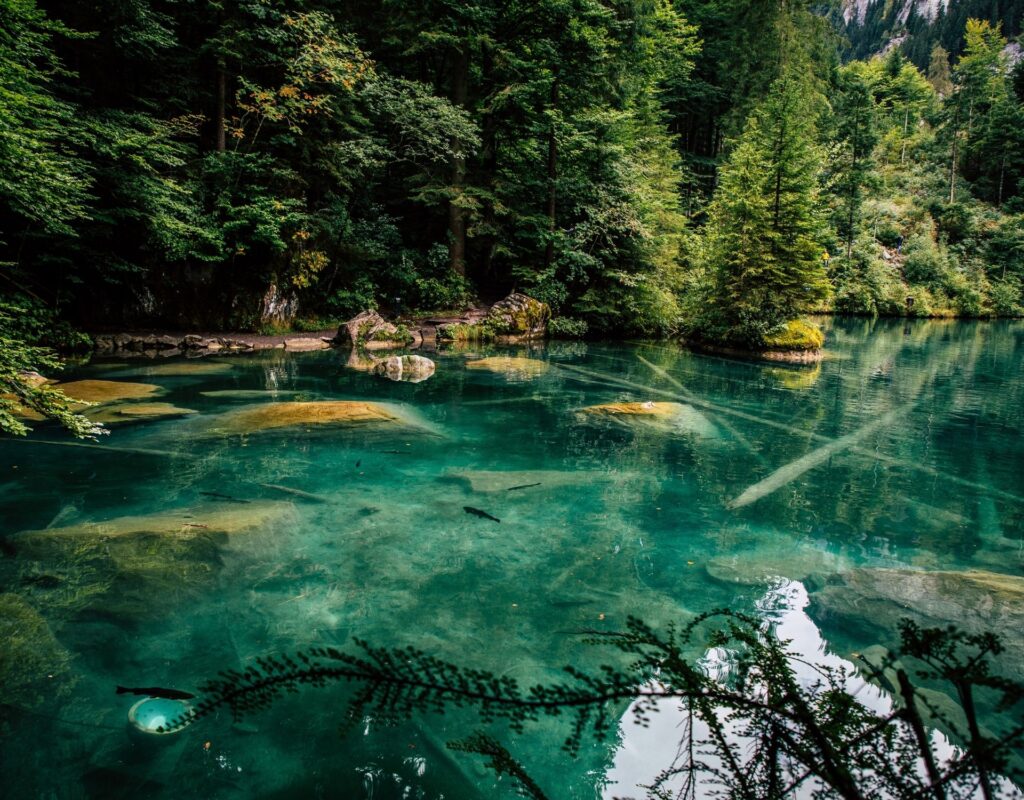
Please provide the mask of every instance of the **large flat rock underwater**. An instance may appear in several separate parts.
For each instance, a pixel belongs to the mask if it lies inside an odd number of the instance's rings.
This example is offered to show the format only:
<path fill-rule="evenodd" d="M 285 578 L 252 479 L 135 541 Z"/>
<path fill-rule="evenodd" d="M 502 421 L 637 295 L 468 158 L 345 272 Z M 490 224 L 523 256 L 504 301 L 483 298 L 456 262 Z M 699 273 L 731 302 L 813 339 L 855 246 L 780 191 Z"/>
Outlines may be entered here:
<path fill-rule="evenodd" d="M 701 412 L 689 404 L 663 401 L 644 401 L 642 402 L 622 402 L 608 403 L 584 407 L 580 411 L 581 419 L 585 421 L 599 421 L 610 422 L 622 426 L 667 433 L 686 433 L 707 439 L 716 439 L 722 437 L 718 427 Z"/>
<path fill-rule="evenodd" d="M 296 429 L 310 430 L 320 428 L 354 429 L 371 428 L 432 432 L 429 425 L 411 408 L 399 404 L 358 400 L 325 400 L 321 401 L 293 401 L 252 404 L 220 414 L 205 421 L 207 430 L 213 434 L 255 434 L 270 431 Z"/>

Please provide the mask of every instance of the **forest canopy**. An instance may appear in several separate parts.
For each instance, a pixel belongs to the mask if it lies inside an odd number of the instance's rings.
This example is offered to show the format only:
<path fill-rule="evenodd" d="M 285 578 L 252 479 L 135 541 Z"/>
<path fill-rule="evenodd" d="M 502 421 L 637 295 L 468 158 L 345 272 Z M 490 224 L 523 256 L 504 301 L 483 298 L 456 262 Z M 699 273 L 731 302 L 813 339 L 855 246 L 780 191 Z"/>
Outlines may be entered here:
<path fill-rule="evenodd" d="M 5 298 L 89 328 L 140 325 L 253 329 L 295 322 L 267 317 L 264 298 L 282 299 L 311 324 L 343 319 L 377 306 L 436 311 L 523 291 L 551 305 L 560 330 L 606 335 L 675 334 L 762 345 L 805 312 L 943 316 L 1020 315 L 1024 272 L 1024 71 L 1010 63 L 1001 24 L 967 18 L 960 53 L 935 45 L 925 71 L 898 50 L 842 64 L 840 36 L 809 4 L 730 0 L 598 0 L 338 2 L 334 0 L 89 0 L 73 3 L 7 0 L 0 5 L 0 288 Z"/>

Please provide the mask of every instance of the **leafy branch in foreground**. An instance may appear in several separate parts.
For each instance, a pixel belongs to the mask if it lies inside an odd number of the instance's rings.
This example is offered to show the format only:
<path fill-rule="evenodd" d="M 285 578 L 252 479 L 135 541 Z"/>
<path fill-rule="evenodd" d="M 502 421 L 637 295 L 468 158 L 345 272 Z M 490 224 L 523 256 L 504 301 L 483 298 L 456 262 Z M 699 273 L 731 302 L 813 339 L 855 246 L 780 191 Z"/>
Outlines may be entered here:
<path fill-rule="evenodd" d="M 47 418 L 55 420 L 78 438 L 88 438 L 107 433 L 106 429 L 73 410 L 71 401 L 60 390 L 49 386 L 40 380 L 36 369 L 57 369 L 61 365 L 47 349 L 27 345 L 20 340 L 6 337 L 2 332 L 3 315 L 0 313 L 0 432 L 16 435 L 25 435 L 30 428 L 16 416 L 20 409 L 29 409 Z M 78 401 L 73 401 L 79 406 L 84 405 Z"/>
<path fill-rule="evenodd" d="M 452 707 L 477 709 L 484 724 L 503 719 L 516 733 L 544 717 L 567 717 L 571 724 L 563 749 L 575 756 L 586 736 L 605 741 L 628 704 L 636 722 L 644 726 L 666 701 L 679 705 L 685 717 L 676 758 L 645 788 L 651 798 L 694 798 L 709 791 L 738 800 L 772 800 L 809 792 L 816 798 L 859 800 L 874 796 L 929 800 L 953 800 L 981 796 L 987 799 L 1012 791 L 1010 757 L 1024 740 L 1024 725 L 1015 719 L 997 735 L 982 729 L 976 708 L 978 691 L 998 694 L 998 710 L 1008 712 L 1024 700 L 1024 686 L 994 674 L 989 659 L 1002 651 L 997 637 L 964 634 L 955 630 L 922 629 L 906 621 L 902 629 L 902 652 L 868 667 L 869 676 L 891 687 L 887 674 L 896 672 L 899 689 L 885 711 L 872 710 L 849 692 L 847 670 L 813 665 L 813 681 L 797 675 L 797 657 L 756 618 L 719 610 L 660 633 L 632 617 L 622 633 L 589 632 L 587 642 L 611 646 L 634 659 L 625 670 L 605 665 L 594 675 L 567 666 L 568 681 L 522 688 L 514 679 L 444 661 L 414 648 L 378 648 L 356 639 L 357 653 L 325 647 L 298 654 L 263 657 L 243 671 L 229 670 L 200 688 L 205 695 L 189 714 L 170 723 L 174 730 L 226 708 L 236 717 L 269 707 L 281 694 L 345 681 L 354 688 L 342 712 L 348 727 L 371 715 L 377 719 L 396 720 Z M 488 756 L 491 768 L 514 779 L 524 797 L 544 798 L 543 791 L 506 749 L 490 736 L 479 732 L 449 747 Z M 951 685 L 964 712 L 965 726 L 939 711 L 928 694 L 911 683 L 911 671 L 920 680 Z M 719 657 L 727 653 L 728 677 L 720 678 L 693 656 L 708 644 Z M 937 722 L 949 730 L 959 748 L 943 755 L 928 726 Z"/>

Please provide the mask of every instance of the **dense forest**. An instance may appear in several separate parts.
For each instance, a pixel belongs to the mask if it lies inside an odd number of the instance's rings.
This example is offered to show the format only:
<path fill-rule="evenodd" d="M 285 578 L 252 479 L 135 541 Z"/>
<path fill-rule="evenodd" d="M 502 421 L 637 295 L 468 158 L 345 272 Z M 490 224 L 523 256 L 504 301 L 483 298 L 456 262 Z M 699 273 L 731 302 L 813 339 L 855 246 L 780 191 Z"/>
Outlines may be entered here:
<path fill-rule="evenodd" d="M 142 325 L 247 329 L 324 324 L 400 298 L 404 309 L 447 310 L 519 289 L 551 305 L 557 331 L 579 335 L 690 333 L 711 338 L 761 343 L 802 312 L 984 316 L 1021 314 L 1024 268 L 1024 69 L 1008 62 L 1005 31 L 987 20 L 965 20 L 957 53 L 936 43 L 923 70 L 896 50 L 871 60 L 842 63 L 843 42 L 828 19 L 800 0 L 595 0 L 339 2 L 335 0 L 4 0 L 0 5 L 0 249 L 5 337 L 65 345 L 73 336 L 50 320 L 54 313 L 82 328 Z"/>

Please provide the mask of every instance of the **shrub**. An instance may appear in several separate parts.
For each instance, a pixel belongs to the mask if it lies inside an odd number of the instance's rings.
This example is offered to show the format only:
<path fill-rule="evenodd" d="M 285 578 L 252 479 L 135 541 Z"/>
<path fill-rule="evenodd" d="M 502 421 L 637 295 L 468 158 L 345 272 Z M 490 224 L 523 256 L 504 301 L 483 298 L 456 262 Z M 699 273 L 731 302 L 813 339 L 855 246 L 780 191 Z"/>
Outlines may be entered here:
<path fill-rule="evenodd" d="M 555 317 L 548 322 L 547 329 L 548 334 L 551 338 L 572 339 L 576 339 L 585 337 L 588 331 L 588 325 L 586 321 L 567 317 Z"/>
<path fill-rule="evenodd" d="M 818 327 L 805 320 L 798 319 L 789 321 L 781 330 L 764 337 L 764 346 L 770 349 L 789 350 L 813 350 L 820 349 L 824 343 L 824 334 Z"/>

